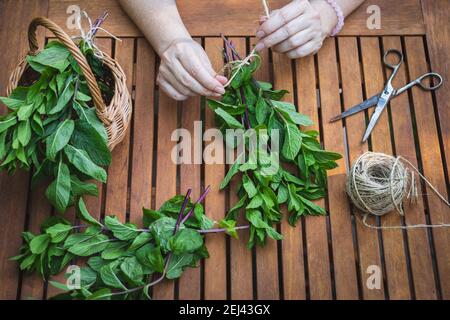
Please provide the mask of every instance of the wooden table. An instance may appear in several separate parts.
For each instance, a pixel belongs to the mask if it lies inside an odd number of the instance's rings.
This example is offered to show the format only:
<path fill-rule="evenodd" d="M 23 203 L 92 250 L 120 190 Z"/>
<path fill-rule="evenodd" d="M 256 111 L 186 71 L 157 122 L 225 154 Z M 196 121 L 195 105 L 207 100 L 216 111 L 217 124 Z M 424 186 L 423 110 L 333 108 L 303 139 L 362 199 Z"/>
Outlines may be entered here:
<path fill-rule="evenodd" d="M 295 61 L 274 53 L 263 52 L 263 65 L 257 77 L 274 83 L 275 87 L 289 90 L 288 100 L 296 102 L 300 111 L 313 119 L 325 148 L 345 155 L 338 168 L 330 172 L 328 196 L 320 204 L 327 208 L 329 216 L 303 218 L 295 229 L 283 221 L 280 227 L 286 239 L 278 243 L 270 241 L 265 248 L 246 250 L 244 233 L 239 243 L 222 235 L 209 236 L 207 242 L 211 255 L 199 268 L 188 270 L 179 281 L 168 281 L 154 288 L 153 296 L 160 299 L 450 299 L 450 229 L 416 229 L 405 231 L 374 231 L 361 226 L 360 213 L 349 202 L 344 191 L 345 174 L 351 162 L 363 152 L 369 150 L 404 156 L 420 168 L 438 189 L 448 197 L 450 164 L 450 94 L 448 53 L 450 49 L 449 21 L 450 5 L 448 0 L 409 0 L 405 1 L 371 0 L 366 3 L 349 19 L 339 37 L 327 40 L 318 55 Z M 104 37 L 98 40 L 99 45 L 118 60 L 127 74 L 129 89 L 133 92 L 134 110 L 132 125 L 124 142 L 115 149 L 108 182 L 102 189 L 101 197 L 89 199 L 89 209 L 98 217 L 112 213 L 121 219 L 139 223 L 142 207 L 157 207 L 168 198 L 191 187 L 197 192 L 206 185 L 213 185 L 213 190 L 206 200 L 207 215 L 220 219 L 236 196 L 217 190 L 226 169 L 224 165 L 174 165 L 169 154 L 173 146 L 170 135 L 175 128 L 183 127 L 193 131 L 193 120 L 204 120 L 206 128 L 214 126 L 213 117 L 199 97 L 180 103 L 168 99 L 154 84 L 158 58 L 147 42 L 115 1 L 1 0 L 0 5 L 0 42 L 2 46 L 0 89 L 5 90 L 9 73 L 26 51 L 26 26 L 33 17 L 43 15 L 64 26 L 68 17 L 66 7 L 76 3 L 93 17 L 108 9 L 110 16 L 104 27 L 120 38 L 121 42 Z M 15 263 L 8 261 L 8 257 L 15 255 L 21 242 L 20 233 L 24 230 L 38 231 L 39 223 L 53 212 L 44 195 L 45 185 L 30 190 L 30 173 L 19 172 L 13 176 L 0 173 L 0 299 L 46 298 L 56 291 L 37 277 L 19 273 Z M 263 11 L 258 0 L 230 0 L 226 1 L 186 0 L 178 2 L 188 28 L 204 46 L 217 71 L 222 67 L 220 32 L 233 37 L 233 41 L 242 55 L 251 49 L 257 16 Z M 406 62 L 396 79 L 396 87 L 431 69 L 444 75 L 444 86 L 433 94 L 416 88 L 394 100 L 376 127 L 368 144 L 360 143 L 369 114 L 359 114 L 342 122 L 328 123 L 330 117 L 380 91 L 389 72 L 382 66 L 381 55 L 388 48 L 397 48 L 405 54 Z M 415 205 L 407 206 L 405 218 L 392 213 L 377 221 L 382 225 L 450 222 L 450 210 L 434 195 L 420 197 Z M 378 5 L 381 11 L 381 29 L 367 29 L 368 5 Z M 381 289 L 369 289 L 366 283 L 373 270 L 381 270 Z M 39 38 L 42 43 L 52 35 L 41 31 Z M 278 7 L 285 1 L 271 0 L 272 9 Z M 431 191 L 422 186 L 421 195 Z M 74 219 L 73 211 L 65 216 Z"/>

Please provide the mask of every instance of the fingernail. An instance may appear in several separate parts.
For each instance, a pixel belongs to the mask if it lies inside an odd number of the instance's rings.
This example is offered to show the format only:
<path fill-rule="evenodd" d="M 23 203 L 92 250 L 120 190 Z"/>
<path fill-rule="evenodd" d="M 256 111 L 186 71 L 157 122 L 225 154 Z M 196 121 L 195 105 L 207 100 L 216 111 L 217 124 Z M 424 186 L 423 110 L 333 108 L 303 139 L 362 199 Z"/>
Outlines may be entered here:
<path fill-rule="evenodd" d="M 263 31 L 260 31 L 256 32 L 256 37 L 260 38 L 264 37 L 264 33 L 265 34 Z"/>
<path fill-rule="evenodd" d="M 228 80 L 225 76 L 219 75 L 218 76 L 217 74 L 216 79 L 221 82 L 226 83 Z"/>
<path fill-rule="evenodd" d="M 264 43 L 260 42 L 256 44 L 255 49 L 257 51 L 262 51 L 260 50 L 264 49 L 265 46 Z"/>
<path fill-rule="evenodd" d="M 222 87 L 219 86 L 215 87 L 214 91 L 220 94 L 224 94 L 225 93 L 225 89 Z"/>

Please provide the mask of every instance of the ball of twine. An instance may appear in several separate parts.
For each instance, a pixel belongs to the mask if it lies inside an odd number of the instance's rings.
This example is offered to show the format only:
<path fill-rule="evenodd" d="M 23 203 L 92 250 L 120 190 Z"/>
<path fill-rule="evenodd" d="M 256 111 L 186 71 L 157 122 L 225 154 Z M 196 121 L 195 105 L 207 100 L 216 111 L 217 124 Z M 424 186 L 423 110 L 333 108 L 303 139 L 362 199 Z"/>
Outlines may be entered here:
<path fill-rule="evenodd" d="M 419 175 L 433 192 L 448 206 L 450 205 L 446 198 L 429 182 L 411 162 L 401 156 L 395 157 L 381 153 L 367 152 L 358 158 L 352 167 L 347 177 L 346 186 L 347 193 L 356 207 L 364 212 L 362 221 L 365 226 L 376 229 L 398 229 L 421 228 L 450 227 L 450 225 L 442 222 L 434 224 L 401 225 L 397 226 L 375 226 L 367 223 L 367 218 L 369 214 L 380 216 L 384 215 L 394 210 L 403 216 L 403 201 L 407 198 L 414 200 L 418 197 L 415 176 L 415 172 Z"/>
<path fill-rule="evenodd" d="M 358 158 L 352 167 L 347 178 L 346 189 L 348 194 L 352 201 L 361 211 L 379 216 L 383 215 L 396 209 L 400 214 L 403 214 L 403 208 L 402 204 L 405 197 L 412 198 L 416 196 L 415 189 L 414 174 L 404 166 L 400 159 L 386 154 L 370 152 L 366 152 Z"/>

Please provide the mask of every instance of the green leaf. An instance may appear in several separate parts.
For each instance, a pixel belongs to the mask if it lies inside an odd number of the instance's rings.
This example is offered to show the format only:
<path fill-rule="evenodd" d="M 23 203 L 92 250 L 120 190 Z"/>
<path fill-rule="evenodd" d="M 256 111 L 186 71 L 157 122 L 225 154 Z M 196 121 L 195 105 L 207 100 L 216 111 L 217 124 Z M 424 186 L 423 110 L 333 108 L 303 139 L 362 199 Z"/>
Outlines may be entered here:
<path fill-rule="evenodd" d="M 50 235 L 46 234 L 42 234 L 33 238 L 30 242 L 30 251 L 34 254 L 40 254 L 44 252 L 47 248 L 49 244 L 51 239 Z"/>
<path fill-rule="evenodd" d="M 49 112 L 50 116 L 58 113 L 65 108 L 68 103 L 72 98 L 74 94 L 74 90 L 75 90 L 72 82 L 72 78 L 69 78 L 66 83 L 66 85 L 63 91 L 59 97 L 57 103 Z"/>
<path fill-rule="evenodd" d="M 129 257 L 124 259 L 120 266 L 121 271 L 123 272 L 126 277 L 132 284 L 137 285 L 142 285 L 143 281 L 143 271 L 142 267 L 137 260 L 136 257 Z"/>
<path fill-rule="evenodd" d="M 145 244 L 149 242 L 152 238 L 151 234 L 148 232 L 141 232 L 133 241 L 129 248 L 128 249 L 129 251 L 133 251 L 136 250 L 141 247 Z"/>
<path fill-rule="evenodd" d="M 106 143 L 108 142 L 108 138 L 106 130 L 104 126 L 100 120 L 98 118 L 94 107 L 89 109 L 82 107 L 79 103 L 75 101 L 73 104 L 73 107 L 77 113 L 80 119 L 80 120 L 85 121 L 98 132 L 105 142 Z"/>
<path fill-rule="evenodd" d="M 111 153 L 108 147 L 107 143 L 102 135 L 93 127 L 86 121 L 82 120 L 77 120 L 75 123 L 75 129 L 71 138 L 71 145 L 79 149 L 86 151 L 91 159 L 94 163 L 100 166 L 109 166 L 111 162 Z"/>
<path fill-rule="evenodd" d="M 105 224 L 117 239 L 125 241 L 133 239 L 139 234 L 139 232 L 136 227 L 136 226 L 129 224 L 123 224 L 115 217 L 110 216 L 106 216 L 105 219 Z"/>
<path fill-rule="evenodd" d="M 6 131 L 0 134 L 0 162 L 6 155 L 7 151 L 7 147 L 6 140 L 7 133 Z"/>
<path fill-rule="evenodd" d="M 17 123 L 17 118 L 15 117 L 11 117 L 13 118 L 8 118 L 10 119 L 0 121 L 0 133 L 2 133 L 8 129 L 9 128 L 13 126 Z"/>
<path fill-rule="evenodd" d="M 117 274 L 116 267 L 117 263 L 113 262 L 107 265 L 106 265 L 101 268 L 100 275 L 102 280 L 105 284 L 114 288 L 125 290 L 129 290 L 127 288 L 121 281 Z"/>
<path fill-rule="evenodd" d="M 69 203 L 71 186 L 70 181 L 70 174 L 69 169 L 65 163 L 61 160 L 58 165 L 56 178 L 49 186 L 46 191 L 46 195 L 49 200 L 52 204 L 59 212 L 64 213 Z"/>
<path fill-rule="evenodd" d="M 278 189 L 277 200 L 279 204 L 285 203 L 287 201 L 288 197 L 288 192 L 287 188 L 283 185 L 280 185 Z"/>
<path fill-rule="evenodd" d="M 69 252 L 75 255 L 83 257 L 87 257 L 102 251 L 105 250 L 111 240 L 105 235 L 99 234 L 94 236 L 90 236 L 87 240 L 81 241 L 75 244 L 68 248 Z M 66 242 L 67 244 L 67 239 Z"/>
<path fill-rule="evenodd" d="M 266 119 L 270 113 L 271 112 L 271 108 L 270 107 L 267 103 L 265 99 L 263 97 L 259 97 L 256 104 L 256 118 L 259 124 L 264 124 Z"/>
<path fill-rule="evenodd" d="M 93 196 L 98 197 L 99 191 L 97 185 L 94 184 L 81 181 L 76 175 L 72 175 L 71 178 L 71 182 L 72 194 L 76 197 L 84 195 L 89 195 Z"/>
<path fill-rule="evenodd" d="M 88 223 L 95 226 L 102 226 L 102 224 L 93 217 L 90 214 L 87 209 L 83 199 L 80 197 L 77 202 L 77 210 L 76 212 L 79 219 Z"/>
<path fill-rule="evenodd" d="M 31 130 L 30 121 L 28 120 L 24 121 L 21 121 L 18 126 L 18 130 L 17 137 L 22 146 L 27 146 L 30 141 L 32 134 Z"/>
<path fill-rule="evenodd" d="M 249 198 L 253 198 L 257 193 L 257 190 L 253 182 L 250 177 L 246 174 L 243 177 L 243 186 L 248 195 Z"/>
<path fill-rule="evenodd" d="M 236 228 L 236 221 L 234 220 L 228 220 L 224 219 L 220 221 L 219 222 L 219 227 L 227 230 L 226 233 L 236 239 L 238 239 L 238 235 L 235 226 Z"/>
<path fill-rule="evenodd" d="M 101 254 L 101 258 L 107 260 L 113 260 L 118 258 L 122 256 L 127 252 L 127 248 L 128 244 L 127 242 L 110 242 L 107 247 Z"/>
<path fill-rule="evenodd" d="M 164 270 L 164 259 L 161 252 L 160 247 L 152 245 L 150 243 L 143 246 L 136 251 L 136 256 L 139 262 L 144 266 L 149 268 L 153 272 L 157 272 L 162 273 Z"/>
<path fill-rule="evenodd" d="M 301 114 L 297 112 L 294 105 L 290 103 L 286 102 L 278 101 L 271 100 L 272 103 L 278 111 L 297 125 L 308 126 L 312 125 L 313 123 L 309 117 L 305 115 Z"/>
<path fill-rule="evenodd" d="M 87 300 L 110 300 L 112 295 L 111 289 L 107 288 L 103 288 L 99 290 L 98 290 L 91 295 L 87 297 Z"/>
<path fill-rule="evenodd" d="M 300 150 L 302 143 L 302 138 L 300 132 L 298 128 L 295 124 L 287 123 L 286 124 L 285 138 L 284 143 L 282 149 L 282 153 L 285 158 L 289 160 L 294 160 Z"/>
<path fill-rule="evenodd" d="M 186 254 L 179 256 L 174 254 L 171 258 L 166 275 L 167 279 L 175 279 L 180 277 L 184 269 L 192 263 L 194 255 L 190 254 Z"/>
<path fill-rule="evenodd" d="M 246 207 L 246 209 L 254 209 L 258 208 L 263 205 L 263 200 L 261 196 L 258 194 L 254 196 L 250 202 Z"/>
<path fill-rule="evenodd" d="M 85 151 L 76 148 L 70 145 L 67 145 L 64 147 L 64 151 L 70 163 L 72 163 L 78 170 L 87 175 L 93 178 L 102 182 L 106 182 L 107 176 L 106 171 L 102 168 L 98 166 L 93 162 Z"/>
<path fill-rule="evenodd" d="M 69 234 L 73 228 L 71 225 L 66 224 L 58 223 L 46 229 L 46 233 L 50 235 L 52 244 L 53 243 L 58 243 L 64 240 Z"/>
<path fill-rule="evenodd" d="M 232 116 L 224 110 L 221 108 L 217 108 L 213 111 L 231 128 L 236 129 L 242 129 L 244 128 L 240 122 L 238 121 Z"/>
<path fill-rule="evenodd" d="M 55 44 L 53 44 L 42 51 L 35 56 L 27 55 L 27 61 L 32 67 L 34 69 L 39 72 L 42 72 L 42 66 L 47 66 L 56 69 L 61 73 L 68 67 L 69 63 L 68 56 L 69 58 L 70 53 L 66 47 L 63 44 L 55 42 Z"/>
<path fill-rule="evenodd" d="M 187 253 L 192 253 L 198 249 L 203 245 L 203 237 L 196 231 L 192 229 L 183 229 L 175 234 L 169 241 L 169 246 L 171 250 L 174 254 L 179 255 Z"/>
<path fill-rule="evenodd" d="M 220 185 L 220 188 L 221 190 L 225 188 L 229 183 L 235 174 L 239 172 L 239 168 L 242 164 L 240 162 L 243 156 L 243 154 L 242 154 L 238 156 L 233 164 L 222 181 Z"/>
<path fill-rule="evenodd" d="M 23 105 L 19 108 L 17 112 L 18 120 L 21 121 L 27 120 L 32 114 L 34 110 L 34 103 L 30 104 Z"/>
<path fill-rule="evenodd" d="M 150 226 L 150 230 L 155 241 L 157 245 L 158 245 L 165 250 L 169 251 L 168 241 L 172 237 L 176 222 L 176 220 L 172 218 L 168 217 L 163 217 L 156 221 Z M 181 224 L 180 229 L 185 228 Z"/>
<path fill-rule="evenodd" d="M 55 159 L 57 153 L 65 147 L 68 143 L 71 137 L 74 130 L 74 121 L 67 119 L 59 125 L 54 133 L 49 136 L 46 140 L 46 153 L 47 157 L 51 159 Z"/>

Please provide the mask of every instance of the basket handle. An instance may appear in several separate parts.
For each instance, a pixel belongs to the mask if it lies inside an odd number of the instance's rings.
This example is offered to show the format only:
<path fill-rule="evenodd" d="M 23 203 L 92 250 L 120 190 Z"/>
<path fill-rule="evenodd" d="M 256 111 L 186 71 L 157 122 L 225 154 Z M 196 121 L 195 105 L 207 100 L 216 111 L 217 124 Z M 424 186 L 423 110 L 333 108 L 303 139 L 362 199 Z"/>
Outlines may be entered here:
<path fill-rule="evenodd" d="M 43 26 L 52 32 L 67 48 L 79 65 L 85 77 L 96 108 L 98 113 L 104 114 L 106 107 L 103 101 L 102 96 L 95 77 L 85 57 L 77 46 L 65 31 L 52 21 L 44 17 L 38 17 L 33 19 L 28 28 L 28 37 L 30 50 L 29 54 L 36 55 L 39 48 L 36 36 L 36 30 L 38 26 Z"/>

